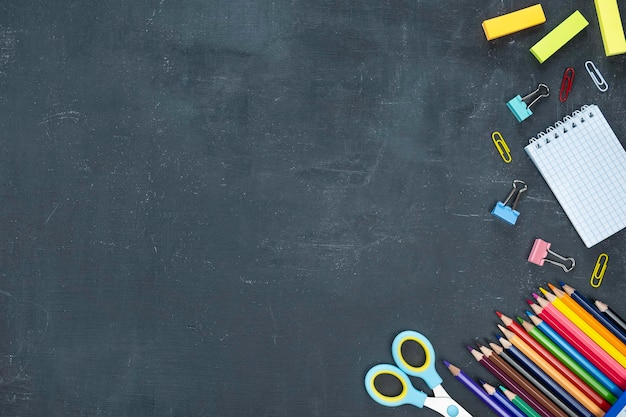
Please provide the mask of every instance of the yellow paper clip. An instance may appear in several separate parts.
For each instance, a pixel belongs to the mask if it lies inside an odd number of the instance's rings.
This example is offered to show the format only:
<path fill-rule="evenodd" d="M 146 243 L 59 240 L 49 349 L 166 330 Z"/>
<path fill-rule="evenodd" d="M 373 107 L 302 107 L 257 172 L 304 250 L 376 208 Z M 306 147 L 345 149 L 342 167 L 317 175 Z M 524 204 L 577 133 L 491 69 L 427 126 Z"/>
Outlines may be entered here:
<path fill-rule="evenodd" d="M 590 285 L 595 288 L 598 288 L 602 282 L 607 267 L 608 261 L 608 255 L 602 252 L 599 256 L 592 274 L 590 281 Z"/>
<path fill-rule="evenodd" d="M 492 133 L 492 139 L 497 149 L 505 163 L 511 163 L 512 159 L 509 147 L 504 140 L 500 132 L 496 131 Z"/>

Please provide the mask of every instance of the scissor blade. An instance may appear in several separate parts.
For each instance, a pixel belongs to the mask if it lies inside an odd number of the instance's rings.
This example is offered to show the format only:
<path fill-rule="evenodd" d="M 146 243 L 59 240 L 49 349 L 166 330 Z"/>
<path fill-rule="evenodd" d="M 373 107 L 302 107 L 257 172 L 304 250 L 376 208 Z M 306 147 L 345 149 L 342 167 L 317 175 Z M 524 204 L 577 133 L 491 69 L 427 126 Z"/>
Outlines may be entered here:
<path fill-rule="evenodd" d="M 440 384 L 438 385 L 432 389 L 434 394 L 434 397 L 439 397 L 444 398 L 442 397 L 451 398 L 450 396 L 444 388 L 443 385 Z"/>
<path fill-rule="evenodd" d="M 450 397 L 428 397 L 423 405 L 437 412 L 445 417 L 472 417 L 472 415 L 468 412 L 459 404 Z M 450 407 L 456 407 L 456 410 L 453 408 Z"/>

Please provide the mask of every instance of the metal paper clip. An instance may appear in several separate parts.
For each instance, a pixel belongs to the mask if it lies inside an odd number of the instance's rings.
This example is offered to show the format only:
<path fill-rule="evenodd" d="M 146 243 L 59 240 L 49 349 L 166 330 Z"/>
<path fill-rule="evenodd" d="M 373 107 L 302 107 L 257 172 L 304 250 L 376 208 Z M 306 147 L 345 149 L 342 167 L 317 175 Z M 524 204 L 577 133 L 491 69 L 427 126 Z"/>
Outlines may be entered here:
<path fill-rule="evenodd" d="M 545 241 L 539 238 L 537 238 L 534 243 L 529 256 L 528 259 L 529 262 L 542 266 L 547 262 L 560 267 L 566 272 L 570 271 L 574 268 L 575 264 L 575 260 L 570 257 L 564 257 L 550 250 L 551 243 Z M 571 265 L 569 268 L 563 263 L 555 260 L 547 259 L 548 254 L 549 254 L 563 261 L 570 261 Z"/>
<path fill-rule="evenodd" d="M 601 253 L 598 258 L 590 279 L 590 285 L 595 288 L 598 288 L 602 282 L 607 267 L 608 261 L 608 255 L 605 253 Z"/>
<path fill-rule="evenodd" d="M 515 210 L 521 194 L 528 189 L 527 185 L 521 180 L 514 180 L 512 189 L 504 201 L 505 202 L 498 201 L 491 214 L 500 219 L 514 226 L 520 214 L 519 212 Z M 506 206 L 515 194 L 514 201 L 510 207 Z"/>
<path fill-rule="evenodd" d="M 544 84 L 539 84 L 536 90 L 523 97 L 517 96 L 507 102 L 507 106 L 514 115 L 519 123 L 533 114 L 531 108 L 540 98 L 549 96 L 549 88 Z"/>
<path fill-rule="evenodd" d="M 561 86 L 559 94 L 559 100 L 564 103 L 567 99 L 570 91 L 572 87 L 575 73 L 573 68 L 569 67 L 565 70 L 563 77 Z"/>
<path fill-rule="evenodd" d="M 585 67 L 597 88 L 602 92 L 608 91 L 608 85 L 602 75 L 598 69 L 592 61 L 585 61 Z"/>
<path fill-rule="evenodd" d="M 492 133 L 492 140 L 505 163 L 511 163 L 512 159 L 509 147 L 504 140 L 500 132 L 496 131 Z"/>

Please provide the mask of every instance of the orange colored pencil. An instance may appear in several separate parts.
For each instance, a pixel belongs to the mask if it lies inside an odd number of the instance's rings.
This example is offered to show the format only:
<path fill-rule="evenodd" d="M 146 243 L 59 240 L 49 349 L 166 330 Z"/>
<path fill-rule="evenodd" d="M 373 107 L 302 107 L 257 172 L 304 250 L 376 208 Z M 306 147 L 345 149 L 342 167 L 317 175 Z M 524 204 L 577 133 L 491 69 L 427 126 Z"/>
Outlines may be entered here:
<path fill-rule="evenodd" d="M 543 346 L 539 343 L 520 325 L 507 316 L 497 312 L 497 313 L 507 329 L 511 331 L 519 337 L 528 345 L 540 356 L 563 376 L 583 393 L 587 399 L 593 402 L 597 406 L 607 412 L 612 405 L 608 402 L 573 372 L 568 367 L 552 354 Z"/>
<path fill-rule="evenodd" d="M 626 367 L 626 355 L 622 354 L 619 350 L 603 337 L 587 323 L 569 308 L 563 301 L 547 291 L 545 289 L 541 288 L 547 301 L 553 305 L 558 310 L 570 321 L 575 325 L 589 337 L 599 346 L 624 367 Z"/>
<path fill-rule="evenodd" d="M 567 341 L 571 344 L 584 356 L 595 365 L 622 390 L 626 390 L 626 370 L 622 366 L 603 350 L 591 339 L 579 329 L 564 316 L 551 304 L 543 298 L 533 293 L 539 305 L 533 303 L 528 301 L 529 305 L 534 312 L 545 321 Z"/>
<path fill-rule="evenodd" d="M 507 340 L 531 360 L 567 391 L 596 417 L 603 417 L 606 412 L 592 401 L 579 389 L 566 378 L 541 356 L 530 346 L 514 333 L 503 326 L 497 325 Z"/>
<path fill-rule="evenodd" d="M 555 296 L 560 299 L 576 314 L 594 329 L 599 334 L 624 355 L 626 355 L 626 345 L 606 327 L 601 323 L 566 292 L 559 289 L 551 284 L 548 284 Z"/>
<path fill-rule="evenodd" d="M 479 348 L 483 355 L 490 360 L 499 368 L 517 382 L 521 388 L 534 398 L 543 406 L 555 417 L 568 417 L 568 415 L 556 404 L 547 397 L 525 377 L 507 363 L 492 350 L 480 344 Z"/>

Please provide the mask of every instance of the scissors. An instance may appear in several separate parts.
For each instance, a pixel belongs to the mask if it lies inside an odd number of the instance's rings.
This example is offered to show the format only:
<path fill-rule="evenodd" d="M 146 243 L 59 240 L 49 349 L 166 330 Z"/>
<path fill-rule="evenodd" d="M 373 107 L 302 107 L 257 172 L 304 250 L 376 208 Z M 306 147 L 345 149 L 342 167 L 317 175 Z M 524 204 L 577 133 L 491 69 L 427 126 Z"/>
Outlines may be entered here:
<path fill-rule="evenodd" d="M 445 417 L 473 417 L 461 405 L 451 398 L 442 385 L 443 380 L 435 369 L 435 354 L 433 346 L 426 337 L 415 331 L 403 331 L 396 336 L 392 344 L 392 355 L 396 365 L 380 364 L 371 368 L 365 376 L 365 387 L 371 398 L 382 405 L 392 407 L 408 404 L 421 408 L 425 406 L 437 412 Z M 396 386 L 401 385 L 400 392 L 391 394 L 381 392 L 382 384 L 377 385 L 377 380 L 382 383 L 384 379 L 395 379 Z M 409 376 L 420 377 L 433 392 L 434 396 L 429 396 L 425 393 L 413 387 Z M 409 363 L 407 356 L 415 354 L 408 349 L 417 347 L 421 350 L 418 354 L 420 364 Z"/>

